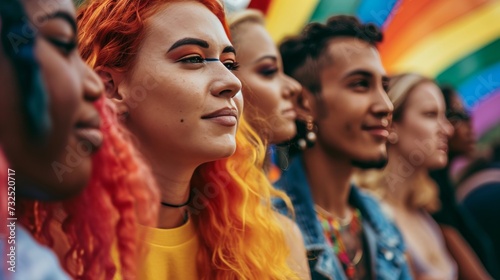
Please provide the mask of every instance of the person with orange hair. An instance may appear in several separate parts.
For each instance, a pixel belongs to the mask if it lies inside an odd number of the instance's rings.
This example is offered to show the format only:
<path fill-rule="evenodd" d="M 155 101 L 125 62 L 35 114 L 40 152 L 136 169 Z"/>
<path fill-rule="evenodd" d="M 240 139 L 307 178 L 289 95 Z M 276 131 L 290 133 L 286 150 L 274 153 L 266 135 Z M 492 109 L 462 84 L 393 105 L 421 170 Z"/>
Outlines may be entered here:
<path fill-rule="evenodd" d="M 223 7 L 217 0 L 165 1 L 153 1 L 102 0 L 90 1 L 78 14 L 82 57 L 98 72 L 104 82 L 107 96 L 116 104 L 121 119 L 138 140 L 137 145 L 150 161 L 161 192 L 161 206 L 157 228 L 147 228 L 149 253 L 141 269 L 140 279 L 299 279 L 308 279 L 305 251 L 298 253 L 302 242 L 297 228 L 288 220 L 273 211 L 271 197 L 278 196 L 286 199 L 284 194 L 273 189 L 261 168 L 265 154 L 264 146 L 258 135 L 241 116 L 243 101 L 240 82 L 232 73 L 238 66 L 234 47 L 230 43 Z"/>
<path fill-rule="evenodd" d="M 0 183 L 15 182 L 1 188 L 2 211 L 10 206 L 8 216 L 21 224 L 15 226 L 15 235 L 8 242 L 10 251 L 14 244 L 18 260 L 3 274 L 18 279 L 93 279 L 111 279 L 119 274 L 127 279 L 135 278 L 138 259 L 141 255 L 139 224 L 155 225 L 157 214 L 157 189 L 149 169 L 115 119 L 112 104 L 102 97 L 103 85 L 99 78 L 83 61 L 77 51 L 77 36 L 75 10 L 71 0 L 7 0 L 0 3 L 2 44 L 0 48 L 0 61 L 2 92 L 0 107 L 0 143 L 6 156 L 0 155 Z M 113 257 L 114 250 L 118 252 L 118 259 Z M 55 257 L 52 252 L 58 253 L 59 261 Z M 60 261 L 65 272 L 58 266 Z M 9 201 L 5 196 L 9 190 Z"/>

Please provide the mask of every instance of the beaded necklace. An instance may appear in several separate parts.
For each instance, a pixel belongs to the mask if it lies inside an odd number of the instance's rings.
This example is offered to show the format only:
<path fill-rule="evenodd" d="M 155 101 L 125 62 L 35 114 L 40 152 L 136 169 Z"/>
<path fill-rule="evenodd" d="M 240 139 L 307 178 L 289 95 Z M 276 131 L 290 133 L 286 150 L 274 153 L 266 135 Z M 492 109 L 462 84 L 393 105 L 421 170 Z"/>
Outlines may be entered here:
<path fill-rule="evenodd" d="M 359 209 L 353 209 L 353 214 L 348 218 L 344 219 L 344 221 L 337 219 L 325 210 L 315 204 L 315 210 L 322 226 L 325 237 L 344 267 L 345 272 L 348 279 L 355 279 L 356 274 L 356 267 L 362 259 L 363 253 L 362 245 L 357 249 L 352 259 L 350 258 L 343 240 L 340 234 L 347 231 L 350 236 L 358 236 L 361 230 L 361 215 Z"/>

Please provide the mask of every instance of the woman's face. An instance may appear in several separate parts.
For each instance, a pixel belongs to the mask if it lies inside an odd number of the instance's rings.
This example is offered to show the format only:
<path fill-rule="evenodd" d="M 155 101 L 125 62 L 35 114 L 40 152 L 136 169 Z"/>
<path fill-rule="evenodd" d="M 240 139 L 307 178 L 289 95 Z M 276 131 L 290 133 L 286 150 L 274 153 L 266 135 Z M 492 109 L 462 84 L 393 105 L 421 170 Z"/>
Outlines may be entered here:
<path fill-rule="evenodd" d="M 114 99 L 120 108 L 127 111 L 126 124 L 139 141 L 142 150 L 154 163 L 169 158 L 177 164 L 193 164 L 197 165 L 232 155 L 237 147 L 235 138 L 238 122 L 243 104 L 242 95 L 238 94 L 241 88 L 241 82 L 232 74 L 232 69 L 236 67 L 234 50 L 219 19 L 203 5 L 194 1 L 181 1 L 167 4 L 147 20 L 145 36 L 131 70 L 123 75 L 118 82 L 117 91 L 119 97 Z"/>
<path fill-rule="evenodd" d="M 263 25 L 253 22 L 247 22 L 239 25 L 233 33 L 240 68 L 235 73 L 242 83 L 245 102 L 245 116 L 255 130 L 270 143 L 280 143 L 290 139 L 296 134 L 296 127 L 295 122 L 296 114 L 294 110 L 293 98 L 302 90 L 299 83 L 290 77 L 284 74 L 282 66 L 282 59 L 275 45 Z"/>
<path fill-rule="evenodd" d="M 409 94 L 404 109 L 403 115 L 401 120 L 393 123 L 393 129 L 397 133 L 399 140 L 396 146 L 399 153 L 415 167 L 422 167 L 428 169 L 436 169 L 446 166 L 448 159 L 448 139 L 453 133 L 453 128 L 446 118 L 445 113 L 445 103 L 439 88 L 434 83 L 428 82 L 424 82 L 413 89 Z"/>
<path fill-rule="evenodd" d="M 454 135 L 450 138 L 449 143 L 450 154 L 469 156 L 473 154 L 475 149 L 475 138 L 470 117 L 470 116 L 466 111 L 463 105 L 461 100 L 457 94 L 452 94 L 450 99 L 450 107 L 448 110 L 448 119 L 453 126 L 455 130 Z"/>
<path fill-rule="evenodd" d="M 5 93 L 0 104 L 0 140 L 11 166 L 16 172 L 18 193 L 39 198 L 60 198 L 77 193 L 87 184 L 91 175 L 91 156 L 102 143 L 102 135 L 99 129 L 99 116 L 93 105 L 94 101 L 99 98 L 103 87 L 96 74 L 84 64 L 76 49 L 75 11 L 71 0 L 63 0 L 29 1 L 22 1 L 29 20 L 36 34 L 25 33 L 26 36 L 36 36 L 35 54 L 39 64 L 46 92 L 49 99 L 49 110 L 51 126 L 44 140 L 40 141 L 31 138 L 23 114 L 19 89 L 11 63 L 6 56 L 4 50 L 0 50 L 0 64 L 1 70 L 0 82 Z"/>

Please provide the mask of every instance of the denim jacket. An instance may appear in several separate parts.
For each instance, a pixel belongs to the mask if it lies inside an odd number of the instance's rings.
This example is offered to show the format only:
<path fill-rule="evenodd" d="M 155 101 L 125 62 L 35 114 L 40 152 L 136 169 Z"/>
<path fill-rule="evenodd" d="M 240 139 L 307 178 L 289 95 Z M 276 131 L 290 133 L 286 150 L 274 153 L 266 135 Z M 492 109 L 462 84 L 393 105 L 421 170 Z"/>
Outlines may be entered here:
<path fill-rule="evenodd" d="M 282 175 L 276 186 L 287 193 L 291 200 L 294 208 L 296 221 L 303 235 L 309 258 L 309 264 L 313 280 L 326 279 L 347 280 L 341 264 L 333 250 L 324 237 L 323 230 L 315 212 L 312 196 L 306 176 L 301 155 L 292 159 L 288 169 Z M 383 214 L 377 201 L 368 195 L 360 191 L 353 185 L 349 197 L 349 203 L 360 211 L 363 218 L 363 230 L 368 245 L 371 279 L 385 280 L 394 279 L 412 279 L 409 268 L 404 255 L 405 247 L 401 234 L 398 230 Z M 278 199 L 274 204 L 277 210 L 287 216 L 288 212 L 285 203 Z"/>

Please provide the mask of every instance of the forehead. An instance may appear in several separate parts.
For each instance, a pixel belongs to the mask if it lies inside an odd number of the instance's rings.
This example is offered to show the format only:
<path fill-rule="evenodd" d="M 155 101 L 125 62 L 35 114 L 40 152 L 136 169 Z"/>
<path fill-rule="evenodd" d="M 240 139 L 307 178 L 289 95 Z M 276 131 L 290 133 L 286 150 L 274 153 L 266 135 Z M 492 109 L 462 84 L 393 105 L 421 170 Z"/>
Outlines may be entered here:
<path fill-rule="evenodd" d="M 409 106 L 414 107 L 412 106 L 422 107 L 439 106 L 439 108 L 444 108 L 444 99 L 440 90 L 434 83 L 430 82 L 424 82 L 413 89 L 409 94 L 407 103 L 408 102 Z"/>
<path fill-rule="evenodd" d="M 366 71 L 371 72 L 375 75 L 385 75 L 385 69 L 383 68 L 378 50 L 373 46 L 359 39 L 347 37 L 342 37 L 338 38 L 332 39 L 326 44 L 328 44 L 325 50 L 324 61 L 326 65 L 325 69 L 329 68 L 334 69 L 337 74 L 341 75 L 358 69 L 362 69 Z"/>
<path fill-rule="evenodd" d="M 274 56 L 278 56 L 278 52 L 276 47 L 272 39 L 268 33 L 263 25 L 259 23 L 248 21 L 239 25 L 233 33 L 233 38 L 235 38 L 235 45 L 237 52 L 239 61 L 242 62 L 242 60 L 252 60 L 257 59 L 260 57 L 270 55 Z"/>
<path fill-rule="evenodd" d="M 171 44 L 180 39 L 187 37 L 192 37 L 202 39 L 209 42 L 230 45 L 229 40 L 220 20 L 206 7 L 201 3 L 193 1 L 180 1 L 166 4 L 163 8 L 153 15 L 146 21 L 147 35 L 162 44 Z"/>
<path fill-rule="evenodd" d="M 22 0 L 23 4 L 30 19 L 32 21 L 36 23 L 42 19 L 43 17 L 58 11 L 66 12 L 70 15 L 75 16 L 75 9 L 72 0 Z"/>

